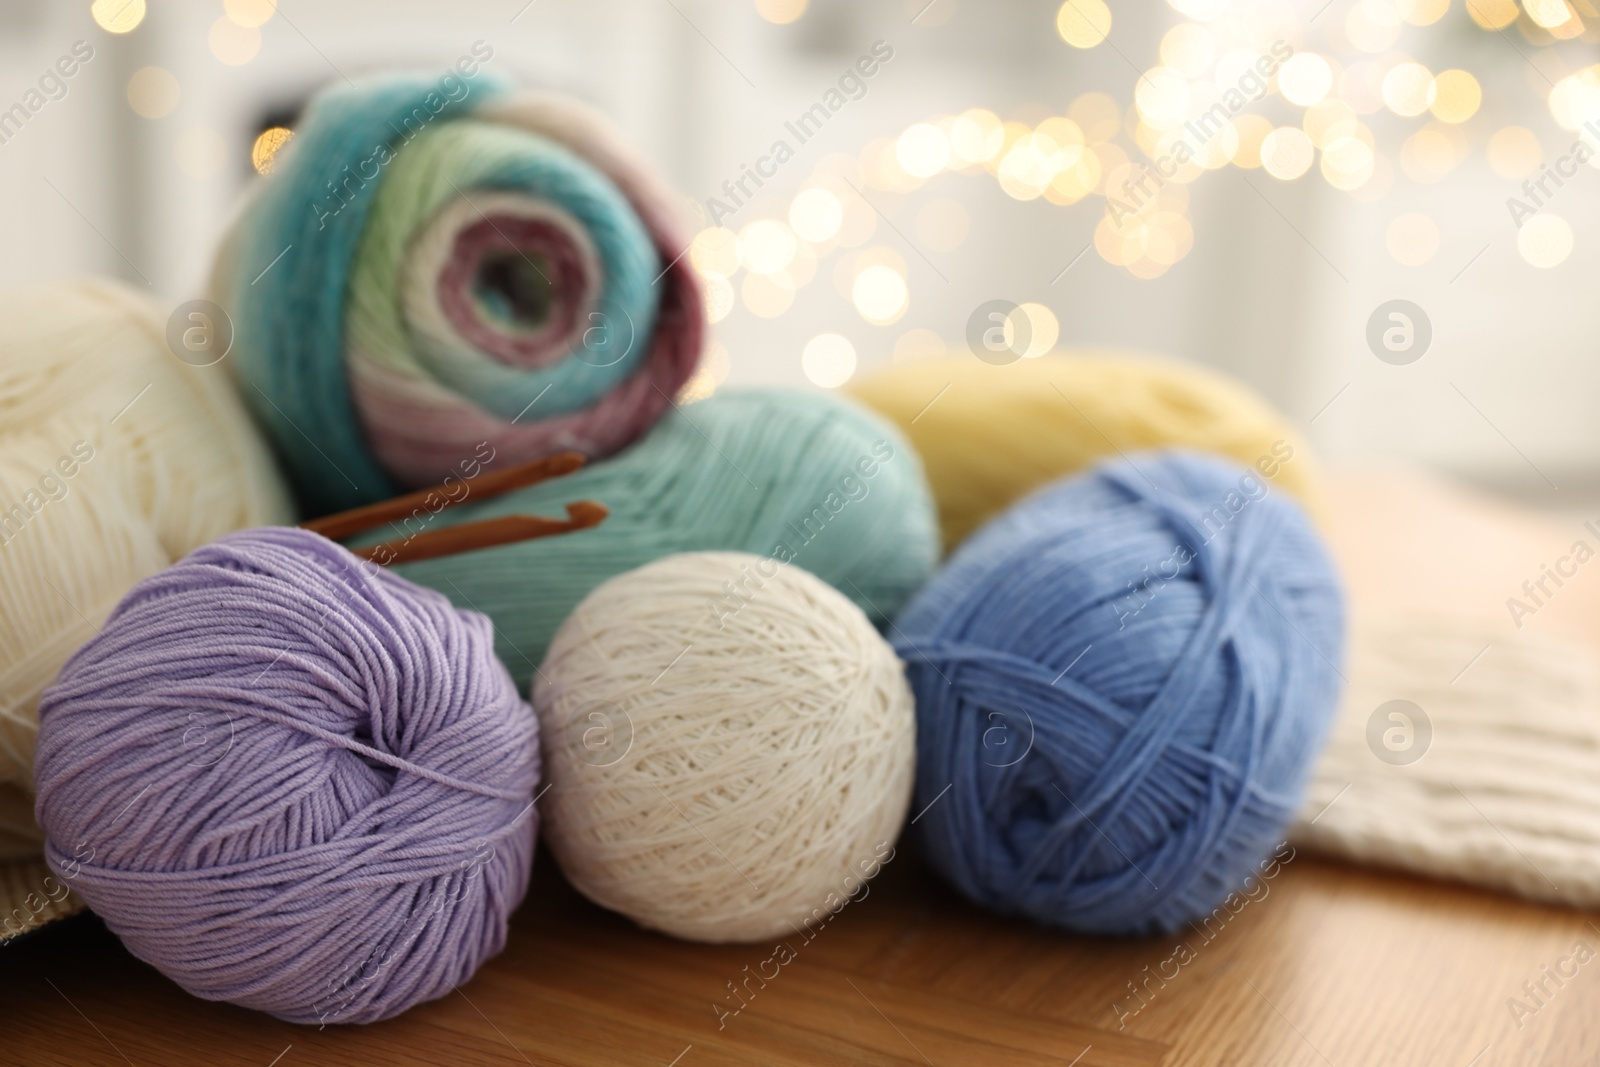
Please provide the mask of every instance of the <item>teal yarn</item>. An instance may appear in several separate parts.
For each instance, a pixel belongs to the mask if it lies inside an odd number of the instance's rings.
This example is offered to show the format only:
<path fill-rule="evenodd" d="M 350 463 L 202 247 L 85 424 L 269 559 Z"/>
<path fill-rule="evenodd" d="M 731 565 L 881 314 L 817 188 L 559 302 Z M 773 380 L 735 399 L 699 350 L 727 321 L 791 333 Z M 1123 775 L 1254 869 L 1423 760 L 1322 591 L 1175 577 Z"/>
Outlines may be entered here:
<path fill-rule="evenodd" d="M 1282 840 L 1337 707 L 1343 646 L 1343 595 L 1331 558 L 1301 509 L 1250 471 L 1196 452 L 1139 453 L 1042 490 L 991 521 L 961 546 L 898 618 L 892 642 L 906 662 L 917 704 L 919 828 L 935 866 L 970 899 L 993 909 L 1084 932 L 1138 934 L 1172 931 L 1207 915 L 1257 871 L 1256 865 Z"/>
<path fill-rule="evenodd" d="M 609 506 L 611 514 L 601 526 L 578 533 L 397 566 L 406 578 L 444 593 L 461 608 L 486 613 L 495 623 L 497 652 L 521 688 L 528 686 L 556 630 L 582 598 L 607 579 L 676 552 L 743 551 L 791 562 L 830 584 L 858 605 L 881 630 L 934 569 L 939 541 L 934 507 L 919 459 L 893 425 L 842 397 L 778 390 L 725 393 L 671 412 L 647 435 L 623 452 L 569 475 L 475 505 L 469 500 L 399 530 L 380 531 L 371 541 L 509 514 L 560 515 L 566 501 L 593 498 Z M 739 607 L 737 598 L 707 603 L 708 619 Z"/>

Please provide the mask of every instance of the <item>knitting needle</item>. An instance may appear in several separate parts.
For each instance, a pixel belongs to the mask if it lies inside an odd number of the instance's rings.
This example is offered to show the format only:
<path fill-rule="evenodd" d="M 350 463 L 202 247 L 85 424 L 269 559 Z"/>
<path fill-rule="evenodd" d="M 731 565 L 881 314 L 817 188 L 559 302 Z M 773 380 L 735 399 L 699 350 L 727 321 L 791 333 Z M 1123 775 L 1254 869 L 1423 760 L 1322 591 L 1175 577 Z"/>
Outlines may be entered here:
<path fill-rule="evenodd" d="M 583 466 L 586 461 L 582 454 L 568 451 L 496 472 L 481 474 L 461 481 L 468 491 L 453 498 L 441 488 L 424 489 L 388 500 L 338 513 L 301 524 L 303 528 L 337 541 L 377 526 L 410 518 L 424 511 L 431 514 L 467 501 L 480 501 L 573 472 Z M 446 498 L 444 505 L 430 504 L 430 499 L 440 495 Z"/>
<path fill-rule="evenodd" d="M 566 504 L 568 520 L 526 515 L 512 515 L 436 530 L 381 544 L 353 550 L 355 555 L 385 565 L 408 563 L 581 530 L 599 525 L 610 513 L 600 502 L 584 500 Z"/>

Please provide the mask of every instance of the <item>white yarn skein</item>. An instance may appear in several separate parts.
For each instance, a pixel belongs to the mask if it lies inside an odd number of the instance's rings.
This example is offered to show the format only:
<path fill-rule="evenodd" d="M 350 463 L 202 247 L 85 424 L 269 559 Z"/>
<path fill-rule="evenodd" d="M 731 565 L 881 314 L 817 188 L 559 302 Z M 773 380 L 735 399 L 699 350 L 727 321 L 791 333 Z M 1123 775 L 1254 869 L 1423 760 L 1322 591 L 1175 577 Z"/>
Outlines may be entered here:
<path fill-rule="evenodd" d="M 900 661 L 861 611 L 845 597 L 799 567 L 744 553 L 708 552 L 674 555 L 606 581 L 582 602 L 558 631 L 534 687 L 549 786 L 543 802 L 546 839 L 568 879 L 590 899 L 655 929 L 698 942 L 744 942 L 791 934 L 811 918 L 813 927 L 878 868 L 883 848 L 895 841 L 910 805 L 915 759 L 913 701 Z"/>
<path fill-rule="evenodd" d="M 70 655 L 92 636 L 129 587 L 224 533 L 241 527 L 291 521 L 288 496 L 222 365 L 198 368 L 180 360 L 166 347 L 165 313 L 140 295 L 114 283 L 83 280 L 0 294 L 0 859 L 38 852 L 39 833 L 33 825 L 30 799 L 38 698 Z M 184 759 L 183 738 L 175 738 L 175 759 Z"/>

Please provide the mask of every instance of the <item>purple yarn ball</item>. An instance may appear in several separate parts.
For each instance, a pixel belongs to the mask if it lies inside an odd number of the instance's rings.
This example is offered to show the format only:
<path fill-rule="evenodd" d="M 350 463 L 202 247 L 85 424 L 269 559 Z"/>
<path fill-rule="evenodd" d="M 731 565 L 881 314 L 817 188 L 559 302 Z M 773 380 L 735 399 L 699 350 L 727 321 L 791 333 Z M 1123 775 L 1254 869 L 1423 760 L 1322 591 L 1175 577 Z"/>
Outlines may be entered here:
<path fill-rule="evenodd" d="M 317 534 L 295 529 L 266 528 L 230 534 L 134 587 L 43 696 L 36 760 L 37 810 L 51 865 L 133 952 L 197 996 L 240 1004 L 298 1023 L 371 1022 L 448 993 L 505 944 L 508 918 L 527 888 L 536 831 L 533 797 L 539 775 L 537 721 L 495 655 L 489 619 L 454 608 L 444 596 L 377 569 Z"/>

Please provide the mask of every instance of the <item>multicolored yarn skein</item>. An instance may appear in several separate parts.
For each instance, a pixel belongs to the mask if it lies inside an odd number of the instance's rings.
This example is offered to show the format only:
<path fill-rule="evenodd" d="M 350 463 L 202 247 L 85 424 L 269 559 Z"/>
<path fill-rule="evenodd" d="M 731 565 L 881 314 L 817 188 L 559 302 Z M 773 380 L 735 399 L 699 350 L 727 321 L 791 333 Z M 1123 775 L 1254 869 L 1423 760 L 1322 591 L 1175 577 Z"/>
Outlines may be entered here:
<path fill-rule="evenodd" d="M 893 636 L 916 696 L 920 825 L 932 861 L 963 893 L 985 906 L 1085 932 L 1139 934 L 1173 930 L 1207 913 L 1248 878 L 1287 830 L 1336 711 L 1344 642 L 1342 588 L 1329 555 L 1299 506 L 1269 490 L 1257 472 L 1197 452 L 1138 453 L 1042 490 L 992 521 L 964 544 L 899 617 Z"/>
<path fill-rule="evenodd" d="M 0 294 L 0 859 L 40 853 L 41 837 L 31 815 L 38 698 L 76 648 L 90 639 L 121 597 L 135 584 L 230 529 L 289 520 L 288 494 L 222 367 L 189 366 L 169 351 L 162 332 L 165 315 L 139 294 L 109 281 L 77 281 Z"/>
<path fill-rule="evenodd" d="M 509 466 L 570 448 L 600 458 L 638 438 L 666 409 L 699 360 L 705 323 L 699 283 L 682 254 L 688 242 L 670 193 L 600 116 L 572 102 L 547 96 L 509 95 L 472 61 L 472 75 L 451 73 L 435 81 L 392 78 L 332 89 L 317 98 L 244 209 L 218 257 L 212 289 L 238 328 L 233 363 L 247 400 L 273 439 L 305 508 L 315 515 L 388 498 L 399 489 L 437 484 L 485 446 Z"/>
<path fill-rule="evenodd" d="M 256 1008 L 297 1023 L 370 1022 L 448 993 L 505 944 L 508 917 L 526 891 L 534 844 L 539 756 L 536 720 L 493 653 L 490 621 L 372 565 L 310 531 L 269 527 L 227 535 L 134 587 L 94 638 L 73 656 L 40 703 L 36 812 L 48 835 L 48 862 L 134 952 L 197 996 Z"/>

